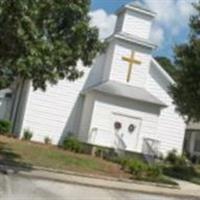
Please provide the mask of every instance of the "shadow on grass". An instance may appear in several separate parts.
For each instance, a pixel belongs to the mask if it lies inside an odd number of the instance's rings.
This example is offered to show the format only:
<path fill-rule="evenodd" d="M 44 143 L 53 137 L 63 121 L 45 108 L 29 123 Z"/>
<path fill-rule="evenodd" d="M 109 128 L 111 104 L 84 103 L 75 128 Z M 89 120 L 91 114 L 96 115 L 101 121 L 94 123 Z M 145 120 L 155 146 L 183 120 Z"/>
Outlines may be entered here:
<path fill-rule="evenodd" d="M 2 142 L 0 142 L 0 172 L 3 173 L 7 173 L 11 171 L 11 172 L 16 174 L 17 173 L 20 171 L 31 171 L 32 169 L 32 165 L 21 161 L 21 156 L 13 151 L 12 149 L 8 147 L 6 143 Z"/>

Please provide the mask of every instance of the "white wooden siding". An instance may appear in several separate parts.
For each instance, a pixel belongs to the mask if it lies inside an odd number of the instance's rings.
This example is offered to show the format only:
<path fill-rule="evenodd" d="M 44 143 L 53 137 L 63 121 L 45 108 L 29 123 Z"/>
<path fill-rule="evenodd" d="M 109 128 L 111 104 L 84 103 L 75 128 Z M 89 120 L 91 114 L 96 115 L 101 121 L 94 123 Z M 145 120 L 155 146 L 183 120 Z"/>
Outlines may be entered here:
<path fill-rule="evenodd" d="M 142 123 L 139 135 L 138 148 L 136 149 L 128 149 L 131 151 L 136 151 L 141 152 L 142 148 L 143 138 L 148 137 L 157 138 L 157 127 L 159 111 L 159 108 L 150 104 L 143 103 L 124 99 L 119 97 L 117 98 L 113 96 L 109 96 L 99 93 L 94 93 L 90 96 L 93 98 L 93 102 L 94 106 L 92 115 L 91 116 L 91 123 L 89 130 L 83 128 L 81 132 L 91 133 L 94 128 L 98 128 L 101 132 L 103 137 L 103 133 L 110 134 L 110 137 L 104 138 L 105 146 L 113 147 L 113 141 L 111 141 L 113 138 L 113 113 L 123 114 L 124 115 L 128 115 L 132 117 L 140 118 Z M 102 145 L 102 139 L 94 143 Z M 107 139 L 109 141 L 105 141 Z"/>
<path fill-rule="evenodd" d="M 122 31 L 123 32 L 130 34 L 134 36 L 146 39 L 150 39 L 149 38 L 152 22 L 152 18 L 145 16 L 136 12 L 127 11 L 126 15 L 125 15 L 123 24 Z"/>
<path fill-rule="evenodd" d="M 149 65 L 151 58 L 150 52 L 147 50 L 143 48 L 139 47 L 135 45 L 125 44 L 127 43 L 118 42 L 115 46 L 114 51 L 114 55 L 111 67 L 111 70 L 110 79 L 113 80 L 131 85 L 139 87 L 144 87 L 149 69 Z M 131 78 L 130 82 L 128 82 L 128 84 L 126 80 L 128 71 L 129 63 L 123 60 L 122 57 L 129 57 L 130 59 L 131 53 L 133 50 L 135 53 L 135 59 L 141 61 L 141 64 L 134 64 L 132 69 Z"/>
<path fill-rule="evenodd" d="M 33 140 L 43 142 L 45 137 L 49 136 L 54 144 L 58 144 L 61 139 L 69 132 L 72 131 L 76 134 L 78 133 L 80 117 L 80 113 L 82 112 L 83 97 L 79 95 L 88 77 L 88 74 L 90 70 L 89 68 L 82 68 L 85 72 L 84 76 L 80 79 L 74 82 L 70 82 L 66 80 L 60 81 L 57 85 L 53 86 L 49 86 L 45 92 L 38 90 L 34 92 L 32 87 L 31 89 L 27 103 L 27 106 L 24 118 L 23 127 L 21 134 L 23 134 L 24 129 L 29 129 L 34 132 Z"/>
<path fill-rule="evenodd" d="M 157 68 L 152 64 L 149 73 L 149 74 L 146 86 L 149 91 L 155 96 L 168 105 L 168 107 L 162 109 L 161 112 L 159 119 L 158 132 L 158 138 L 161 142 L 161 149 L 164 154 L 173 149 L 177 149 L 180 154 L 182 151 L 184 137 L 185 131 L 185 124 L 182 117 L 178 115 L 179 114 L 175 111 L 175 107 L 172 102 L 172 99 L 168 93 L 170 84 L 169 82 Z"/>

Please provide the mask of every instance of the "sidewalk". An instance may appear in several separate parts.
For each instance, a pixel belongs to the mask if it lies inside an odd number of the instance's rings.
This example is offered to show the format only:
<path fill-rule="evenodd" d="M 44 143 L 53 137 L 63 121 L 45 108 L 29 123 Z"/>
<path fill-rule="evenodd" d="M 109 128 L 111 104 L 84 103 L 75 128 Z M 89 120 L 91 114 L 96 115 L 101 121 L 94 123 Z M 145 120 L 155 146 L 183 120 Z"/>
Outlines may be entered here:
<path fill-rule="evenodd" d="M 190 183 L 183 181 L 177 181 L 180 185 L 180 189 L 176 188 L 176 189 L 160 187 L 153 185 L 133 183 L 134 182 L 124 182 L 110 179 L 110 180 L 81 176 L 59 173 L 52 172 L 41 170 L 33 170 L 31 171 L 20 171 L 16 174 L 18 175 L 32 178 L 41 179 L 51 180 L 66 183 L 77 184 L 87 186 L 107 189 L 116 190 L 120 190 L 124 191 L 135 192 L 151 194 L 155 194 L 167 196 L 179 197 L 200 199 L 200 186 Z"/>

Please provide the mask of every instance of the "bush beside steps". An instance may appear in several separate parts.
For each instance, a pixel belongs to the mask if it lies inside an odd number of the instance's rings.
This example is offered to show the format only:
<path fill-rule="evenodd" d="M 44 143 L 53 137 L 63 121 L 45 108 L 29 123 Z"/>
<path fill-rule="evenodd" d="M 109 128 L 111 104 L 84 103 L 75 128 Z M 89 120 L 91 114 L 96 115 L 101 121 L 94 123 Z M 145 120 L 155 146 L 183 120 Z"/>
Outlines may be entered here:
<path fill-rule="evenodd" d="M 169 152 L 164 162 L 163 167 L 163 172 L 168 176 L 175 178 L 184 180 L 195 183 L 196 184 L 200 184 L 200 173 L 194 166 L 190 160 L 189 161 L 185 155 L 178 155 L 176 150 L 173 150 Z"/>

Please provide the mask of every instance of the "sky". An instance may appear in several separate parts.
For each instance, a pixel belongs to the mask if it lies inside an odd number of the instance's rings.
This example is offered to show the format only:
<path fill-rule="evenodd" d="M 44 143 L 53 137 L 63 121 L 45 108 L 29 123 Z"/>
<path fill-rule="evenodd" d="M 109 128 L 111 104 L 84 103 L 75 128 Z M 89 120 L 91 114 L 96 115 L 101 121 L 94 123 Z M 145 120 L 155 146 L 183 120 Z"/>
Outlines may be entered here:
<path fill-rule="evenodd" d="M 90 14 L 91 18 L 91 24 L 98 27 L 100 31 L 100 38 L 103 39 L 112 34 L 116 21 L 115 11 L 123 5 L 131 2 L 135 2 L 157 13 L 152 29 L 151 39 L 158 47 L 154 54 L 160 56 L 165 56 L 173 59 L 174 56 L 173 51 L 175 45 L 186 42 L 188 40 L 189 28 L 188 23 L 189 25 L 189 19 L 192 14 L 195 14 L 195 11 L 191 3 L 197 2 L 199 0 L 92 0 L 91 10 Z"/>

